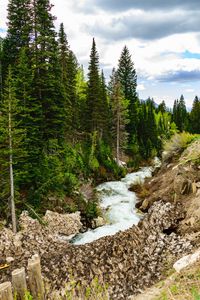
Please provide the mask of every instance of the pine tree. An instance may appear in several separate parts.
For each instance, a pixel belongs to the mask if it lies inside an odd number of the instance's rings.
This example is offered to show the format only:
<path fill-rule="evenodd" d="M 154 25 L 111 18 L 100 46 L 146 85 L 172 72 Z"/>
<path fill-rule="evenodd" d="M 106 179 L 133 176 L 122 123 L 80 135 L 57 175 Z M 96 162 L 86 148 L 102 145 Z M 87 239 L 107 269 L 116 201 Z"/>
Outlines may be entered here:
<path fill-rule="evenodd" d="M 32 97 L 33 79 L 33 72 L 30 67 L 30 63 L 27 55 L 26 48 L 22 48 L 20 52 L 19 58 L 19 62 L 16 68 L 16 93 L 17 97 L 20 107 L 20 111 L 17 116 L 17 117 L 20 122 L 20 128 L 26 131 L 26 139 L 24 142 L 24 149 L 26 150 L 27 154 L 25 161 L 21 161 L 18 165 L 18 169 L 24 170 L 24 175 L 21 179 L 22 184 L 28 184 L 30 188 L 30 186 L 36 178 L 35 179 L 36 170 L 40 167 L 38 163 L 42 150 L 41 145 L 41 141 L 42 137 L 41 134 L 42 112 L 42 106 L 40 102 L 36 98 Z"/>
<path fill-rule="evenodd" d="M 66 34 L 64 30 L 64 24 L 62 23 L 61 22 L 58 37 L 59 37 L 58 41 L 59 55 L 59 61 L 61 65 L 62 77 L 62 81 L 65 82 L 66 82 L 67 78 L 66 77 L 67 63 L 67 59 L 69 55 L 70 49 L 68 43 Z"/>
<path fill-rule="evenodd" d="M 190 114 L 191 126 L 191 131 L 194 133 L 200 133 L 200 102 L 197 96 L 196 96 L 193 102 L 193 104 L 192 109 Z"/>
<path fill-rule="evenodd" d="M 67 57 L 66 74 L 67 78 L 66 85 L 66 91 L 70 101 L 71 105 L 71 112 L 72 118 L 71 122 L 72 122 L 71 126 L 72 128 L 72 132 L 76 133 L 80 127 L 80 123 L 79 116 L 80 112 L 79 109 L 79 105 L 76 93 L 76 80 L 77 76 L 78 66 L 77 60 L 73 52 L 70 50 L 68 55 Z"/>
<path fill-rule="evenodd" d="M 3 44 L 4 50 L 3 67 L 3 71 L 4 77 L 6 77 L 8 65 L 14 66 L 18 59 L 21 47 L 28 47 L 30 41 L 31 25 L 30 10 L 31 12 L 31 0 L 10 0 L 8 6 L 8 26 L 7 35 Z"/>
<path fill-rule="evenodd" d="M 79 109 L 79 127 L 80 125 L 78 132 L 80 134 L 82 134 L 86 126 L 85 125 L 85 117 L 87 109 L 86 110 L 87 98 L 87 94 L 86 96 L 87 90 L 87 83 L 84 77 L 84 73 L 83 66 L 82 66 L 78 68 L 76 76 L 76 96 Z"/>
<path fill-rule="evenodd" d="M 15 165 L 26 155 L 23 149 L 23 141 L 25 137 L 25 131 L 20 128 L 20 123 L 17 119 L 17 116 L 20 111 L 19 103 L 16 97 L 15 82 L 12 73 L 10 66 L 5 84 L 5 88 L 3 96 L 2 111 L 0 117 L 0 161 L 1 175 L 2 177 L 0 182 L 1 188 L 1 199 L 4 203 L 6 198 L 9 199 L 9 206 L 10 204 L 12 222 L 13 232 L 16 233 L 17 229 L 16 219 L 15 204 L 15 200 L 16 192 L 18 188 L 15 183 L 15 180 L 17 183 L 17 178 L 19 175 L 15 169 Z"/>
<path fill-rule="evenodd" d="M 141 132 L 138 136 L 138 141 L 140 149 L 140 153 L 142 157 L 146 159 L 156 155 L 158 150 L 160 150 L 161 147 L 157 128 L 155 116 L 155 107 L 153 99 L 149 99 L 145 102 L 141 103 L 141 105 L 139 111 L 139 115 L 138 132 Z"/>
<path fill-rule="evenodd" d="M 2 68 L 3 60 L 3 40 L 0 36 L 0 108 L 1 106 L 1 102 L 3 94 L 3 76 L 2 72 L 3 72 Z"/>
<path fill-rule="evenodd" d="M 62 81 L 65 93 L 65 110 L 66 122 L 65 120 L 66 127 L 66 131 L 68 131 L 68 138 L 76 133 L 80 127 L 80 119 L 79 121 L 80 109 L 76 92 L 76 81 L 78 69 L 78 65 L 77 60 L 73 52 L 70 48 L 68 43 L 66 34 L 64 30 L 64 26 L 61 22 L 59 33 L 59 38 L 58 42 L 59 50 L 59 59 L 62 71 Z"/>
<path fill-rule="evenodd" d="M 111 139 L 110 132 L 111 116 L 111 112 L 108 100 L 108 96 L 106 83 L 104 73 L 102 69 L 101 76 L 101 91 L 100 95 L 102 103 L 100 114 L 102 115 L 102 123 L 103 137 L 104 141 L 108 144 L 110 143 L 110 137 Z"/>
<path fill-rule="evenodd" d="M 110 97 L 110 101 L 112 112 L 112 136 L 113 140 L 117 163 L 120 164 L 120 159 L 122 152 L 123 149 L 125 149 L 127 141 L 127 137 L 128 135 L 126 131 L 126 125 L 128 122 L 128 112 L 127 108 L 129 103 L 127 99 L 125 99 L 123 93 L 121 85 L 118 78 L 117 73 L 113 70 L 110 83 L 109 85 Z"/>
<path fill-rule="evenodd" d="M 183 132 L 182 131 L 187 129 L 188 125 L 187 111 L 184 98 L 183 95 L 181 95 L 180 100 L 175 100 L 173 108 L 173 120 L 177 126 L 179 131 Z"/>
<path fill-rule="evenodd" d="M 179 103 L 180 119 L 180 131 L 186 130 L 187 128 L 188 123 L 187 116 L 187 111 L 185 101 L 183 95 L 181 95 Z"/>
<path fill-rule="evenodd" d="M 136 91 L 137 83 L 137 77 L 135 68 L 129 51 L 127 47 L 126 45 L 123 49 L 119 60 L 118 69 L 117 71 L 119 80 L 125 97 L 129 102 L 129 108 L 128 106 L 130 123 L 127 126 L 127 130 L 129 134 L 129 142 L 131 142 L 137 134 L 137 128 L 138 116 L 137 118 L 138 100 Z"/>
<path fill-rule="evenodd" d="M 160 111 L 163 115 L 167 110 L 167 108 L 164 99 L 158 106 L 157 111 L 159 112 Z"/>
<path fill-rule="evenodd" d="M 100 137 L 101 136 L 102 138 L 102 129 L 103 125 L 101 124 L 105 121 L 102 118 L 101 112 L 102 106 L 102 100 L 100 96 L 101 94 L 101 83 L 99 73 L 99 57 L 96 48 L 96 44 L 94 38 L 93 40 L 92 47 L 90 56 L 88 79 L 87 100 L 87 122 L 86 126 L 88 131 L 91 132 L 97 131 Z"/>
<path fill-rule="evenodd" d="M 61 144 L 64 139 L 64 103 L 65 102 L 61 80 L 61 70 L 58 58 L 58 46 L 56 40 L 56 35 L 53 22 L 54 18 L 51 13 L 52 6 L 48 0 L 34 0 L 32 12 L 33 27 L 32 38 L 32 50 L 33 54 L 32 65 L 34 69 L 33 92 L 33 97 L 38 99 L 42 105 L 42 136 L 43 142 L 47 147 L 49 139 L 57 139 Z"/>

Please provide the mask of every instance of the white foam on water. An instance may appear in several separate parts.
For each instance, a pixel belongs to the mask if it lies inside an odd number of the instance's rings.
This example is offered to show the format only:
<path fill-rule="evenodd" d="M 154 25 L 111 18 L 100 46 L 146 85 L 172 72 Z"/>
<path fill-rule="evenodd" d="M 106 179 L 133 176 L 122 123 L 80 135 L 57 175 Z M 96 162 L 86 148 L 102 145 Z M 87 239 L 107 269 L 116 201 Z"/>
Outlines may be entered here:
<path fill-rule="evenodd" d="M 107 236 L 113 235 L 117 232 L 125 230 L 135 225 L 139 222 L 140 218 L 135 209 L 136 197 L 135 193 L 128 190 L 129 187 L 133 184 L 139 183 L 143 183 L 145 178 L 150 177 L 152 173 L 153 169 L 152 167 L 144 167 L 137 172 L 131 173 L 127 175 L 120 181 L 113 181 L 104 183 L 100 185 L 96 188 L 100 195 L 100 205 L 102 209 L 105 218 L 109 223 L 93 230 L 88 230 L 87 232 L 77 235 L 73 243 L 77 245 L 89 243 L 102 237 Z"/>

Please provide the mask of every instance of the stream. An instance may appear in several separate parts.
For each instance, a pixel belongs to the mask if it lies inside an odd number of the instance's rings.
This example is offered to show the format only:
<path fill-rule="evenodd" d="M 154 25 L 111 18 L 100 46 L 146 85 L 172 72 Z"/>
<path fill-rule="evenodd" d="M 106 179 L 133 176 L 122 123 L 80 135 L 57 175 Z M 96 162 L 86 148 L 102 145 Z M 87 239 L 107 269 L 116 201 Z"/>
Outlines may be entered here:
<path fill-rule="evenodd" d="M 138 184 L 143 183 L 145 178 L 151 177 L 154 169 L 159 166 L 160 162 L 158 158 L 154 158 L 154 165 L 151 167 L 142 167 L 139 171 L 132 173 L 127 174 L 121 181 L 112 181 L 104 183 L 99 185 L 96 189 L 99 193 L 100 201 L 100 206 L 102 210 L 103 217 L 107 222 L 107 224 L 102 226 L 95 229 L 94 230 L 90 229 L 84 233 L 79 234 L 72 240 L 73 244 L 78 245 L 89 243 L 102 237 L 112 235 L 120 231 L 123 231 L 135 225 L 140 221 L 141 215 L 137 213 L 137 209 L 135 207 L 136 199 L 136 194 L 128 190 L 132 184 Z"/>

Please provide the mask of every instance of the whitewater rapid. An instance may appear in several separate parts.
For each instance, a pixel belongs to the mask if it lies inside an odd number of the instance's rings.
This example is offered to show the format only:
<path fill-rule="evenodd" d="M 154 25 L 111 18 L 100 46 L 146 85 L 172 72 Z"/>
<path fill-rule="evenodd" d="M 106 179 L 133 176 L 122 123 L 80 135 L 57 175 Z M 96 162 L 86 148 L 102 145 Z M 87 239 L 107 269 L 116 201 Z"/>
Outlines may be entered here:
<path fill-rule="evenodd" d="M 137 210 L 135 207 L 136 200 L 136 196 L 134 192 L 129 191 L 130 186 L 133 184 L 139 184 L 143 183 L 145 178 L 151 177 L 153 172 L 154 168 L 159 166 L 159 160 L 155 159 L 154 167 L 146 167 L 142 168 L 137 172 L 131 173 L 127 175 L 119 181 L 112 181 L 101 184 L 96 188 L 99 193 L 100 197 L 100 206 L 102 210 L 103 216 L 107 223 L 106 225 L 97 228 L 93 230 L 88 230 L 87 232 L 80 234 L 73 239 L 73 244 L 78 245 L 89 243 L 102 237 L 112 235 L 120 231 L 123 231 L 138 223 L 141 217 L 137 212 Z"/>

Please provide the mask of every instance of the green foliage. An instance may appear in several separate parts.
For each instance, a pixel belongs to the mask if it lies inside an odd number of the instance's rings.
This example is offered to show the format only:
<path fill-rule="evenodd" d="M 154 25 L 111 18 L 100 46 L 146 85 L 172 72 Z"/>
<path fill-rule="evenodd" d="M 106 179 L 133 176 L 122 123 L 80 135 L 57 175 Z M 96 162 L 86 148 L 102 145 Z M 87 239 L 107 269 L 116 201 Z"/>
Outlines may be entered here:
<path fill-rule="evenodd" d="M 200 102 L 197 96 L 196 96 L 193 103 L 192 110 L 190 116 L 191 125 L 190 123 L 191 128 L 190 129 L 192 133 L 200 133 Z"/>
<path fill-rule="evenodd" d="M 199 132 L 199 98 L 195 98 L 192 111 L 188 118 L 183 95 L 174 105 L 173 116 L 167 109 L 164 101 L 157 107 L 152 99 L 140 102 L 136 92 L 137 80 L 136 71 L 128 47 L 124 47 L 120 57 L 117 71 L 113 73 L 110 85 L 107 89 L 104 73 L 99 71 L 99 57 L 94 38 L 91 50 L 87 82 L 84 77 L 83 67 L 79 66 L 76 58 L 69 46 L 63 23 L 60 27 L 58 37 L 55 29 L 50 0 L 10 0 L 8 7 L 8 30 L 6 38 L 0 40 L 0 180 L 0 208 L 6 218 L 8 214 L 9 181 L 8 172 L 8 130 L 7 126 L 8 98 L 12 98 L 13 150 L 15 189 L 17 197 L 17 208 L 19 212 L 28 205 L 38 213 L 42 211 L 42 207 L 47 207 L 49 197 L 59 198 L 61 205 L 66 208 L 79 209 L 83 206 L 89 216 L 97 214 L 95 204 L 90 204 L 86 207 L 83 201 L 72 203 L 66 199 L 71 197 L 75 198 L 81 182 L 90 178 L 96 183 L 126 175 L 126 169 L 119 166 L 120 159 L 126 154 L 130 160 L 127 165 L 136 167 L 140 165 L 141 160 L 145 160 L 161 153 L 163 140 L 167 140 L 175 133 L 189 128 L 191 132 Z M 9 64 L 13 66 L 12 78 L 6 79 L 9 72 Z"/>
<path fill-rule="evenodd" d="M 191 134 L 186 132 L 181 132 L 183 133 L 176 134 L 168 141 L 164 144 L 164 147 L 163 160 L 166 161 L 170 160 L 173 157 L 183 152 L 183 151 L 195 138 L 195 136 Z"/>
<path fill-rule="evenodd" d="M 132 136 L 136 135 L 138 119 L 138 115 L 137 110 L 139 102 L 138 99 L 136 91 L 137 83 L 137 77 L 135 68 L 129 51 L 127 47 L 128 46 L 124 46 L 121 55 L 119 59 L 117 74 L 118 75 L 118 79 L 121 85 L 124 97 L 126 99 L 129 101 L 128 106 L 128 117 L 129 121 L 126 126 L 127 131 L 129 135 L 129 141 L 132 140 Z"/>
<path fill-rule="evenodd" d="M 28 290 L 27 292 L 26 290 L 23 300 L 33 300 L 33 298 Z M 15 292 L 14 296 L 14 300 L 17 300 L 18 298 L 18 296 Z"/>
<path fill-rule="evenodd" d="M 85 214 L 88 220 L 89 218 L 90 220 L 94 218 L 97 218 L 99 215 L 99 209 L 96 201 L 88 201 L 87 206 L 86 204 Z"/>
<path fill-rule="evenodd" d="M 122 87 L 118 78 L 117 74 L 114 69 L 113 71 L 110 82 L 109 86 L 110 98 L 110 102 L 112 114 L 112 133 L 113 147 L 115 150 L 115 154 L 118 164 L 120 159 L 122 150 L 123 150 L 127 147 L 127 142 L 128 134 L 126 130 L 126 126 L 129 122 L 128 116 L 129 118 L 128 110 L 129 102 L 128 100 L 124 98 L 124 95 L 122 91 Z"/>
<path fill-rule="evenodd" d="M 177 126 L 178 130 L 181 132 L 188 129 L 188 118 L 187 111 L 184 98 L 183 95 L 181 95 L 180 100 L 176 100 L 174 101 L 173 112 L 173 120 Z"/>
<path fill-rule="evenodd" d="M 82 285 L 82 284 L 77 282 L 71 277 L 69 282 L 67 283 L 65 295 L 67 299 L 68 300 L 79 300 L 77 299 L 83 300 L 87 300 L 85 299 L 92 300 L 109 300 L 110 298 L 108 292 L 108 288 L 107 284 L 103 283 L 96 277 L 92 280 L 89 286 Z"/>
<path fill-rule="evenodd" d="M 21 108 L 19 104 L 19 101 L 16 97 L 16 93 L 15 82 L 11 68 L 9 67 L 7 79 L 6 79 L 4 92 L 2 102 L 0 118 L 0 204 L 3 208 L 3 213 L 8 214 L 8 209 L 10 206 L 9 200 L 11 195 L 10 178 L 11 174 L 10 165 L 14 171 L 13 172 L 13 179 L 15 183 L 15 187 L 14 192 L 16 196 L 19 196 L 18 192 L 19 190 L 19 182 L 21 177 L 26 176 L 24 170 L 19 167 L 20 165 L 26 157 L 27 154 L 24 148 L 24 141 L 26 137 L 26 133 L 24 129 L 20 127 L 21 123 L 19 119 L 18 121 L 18 116 L 20 113 Z M 10 162 L 12 157 L 12 163 Z"/>

